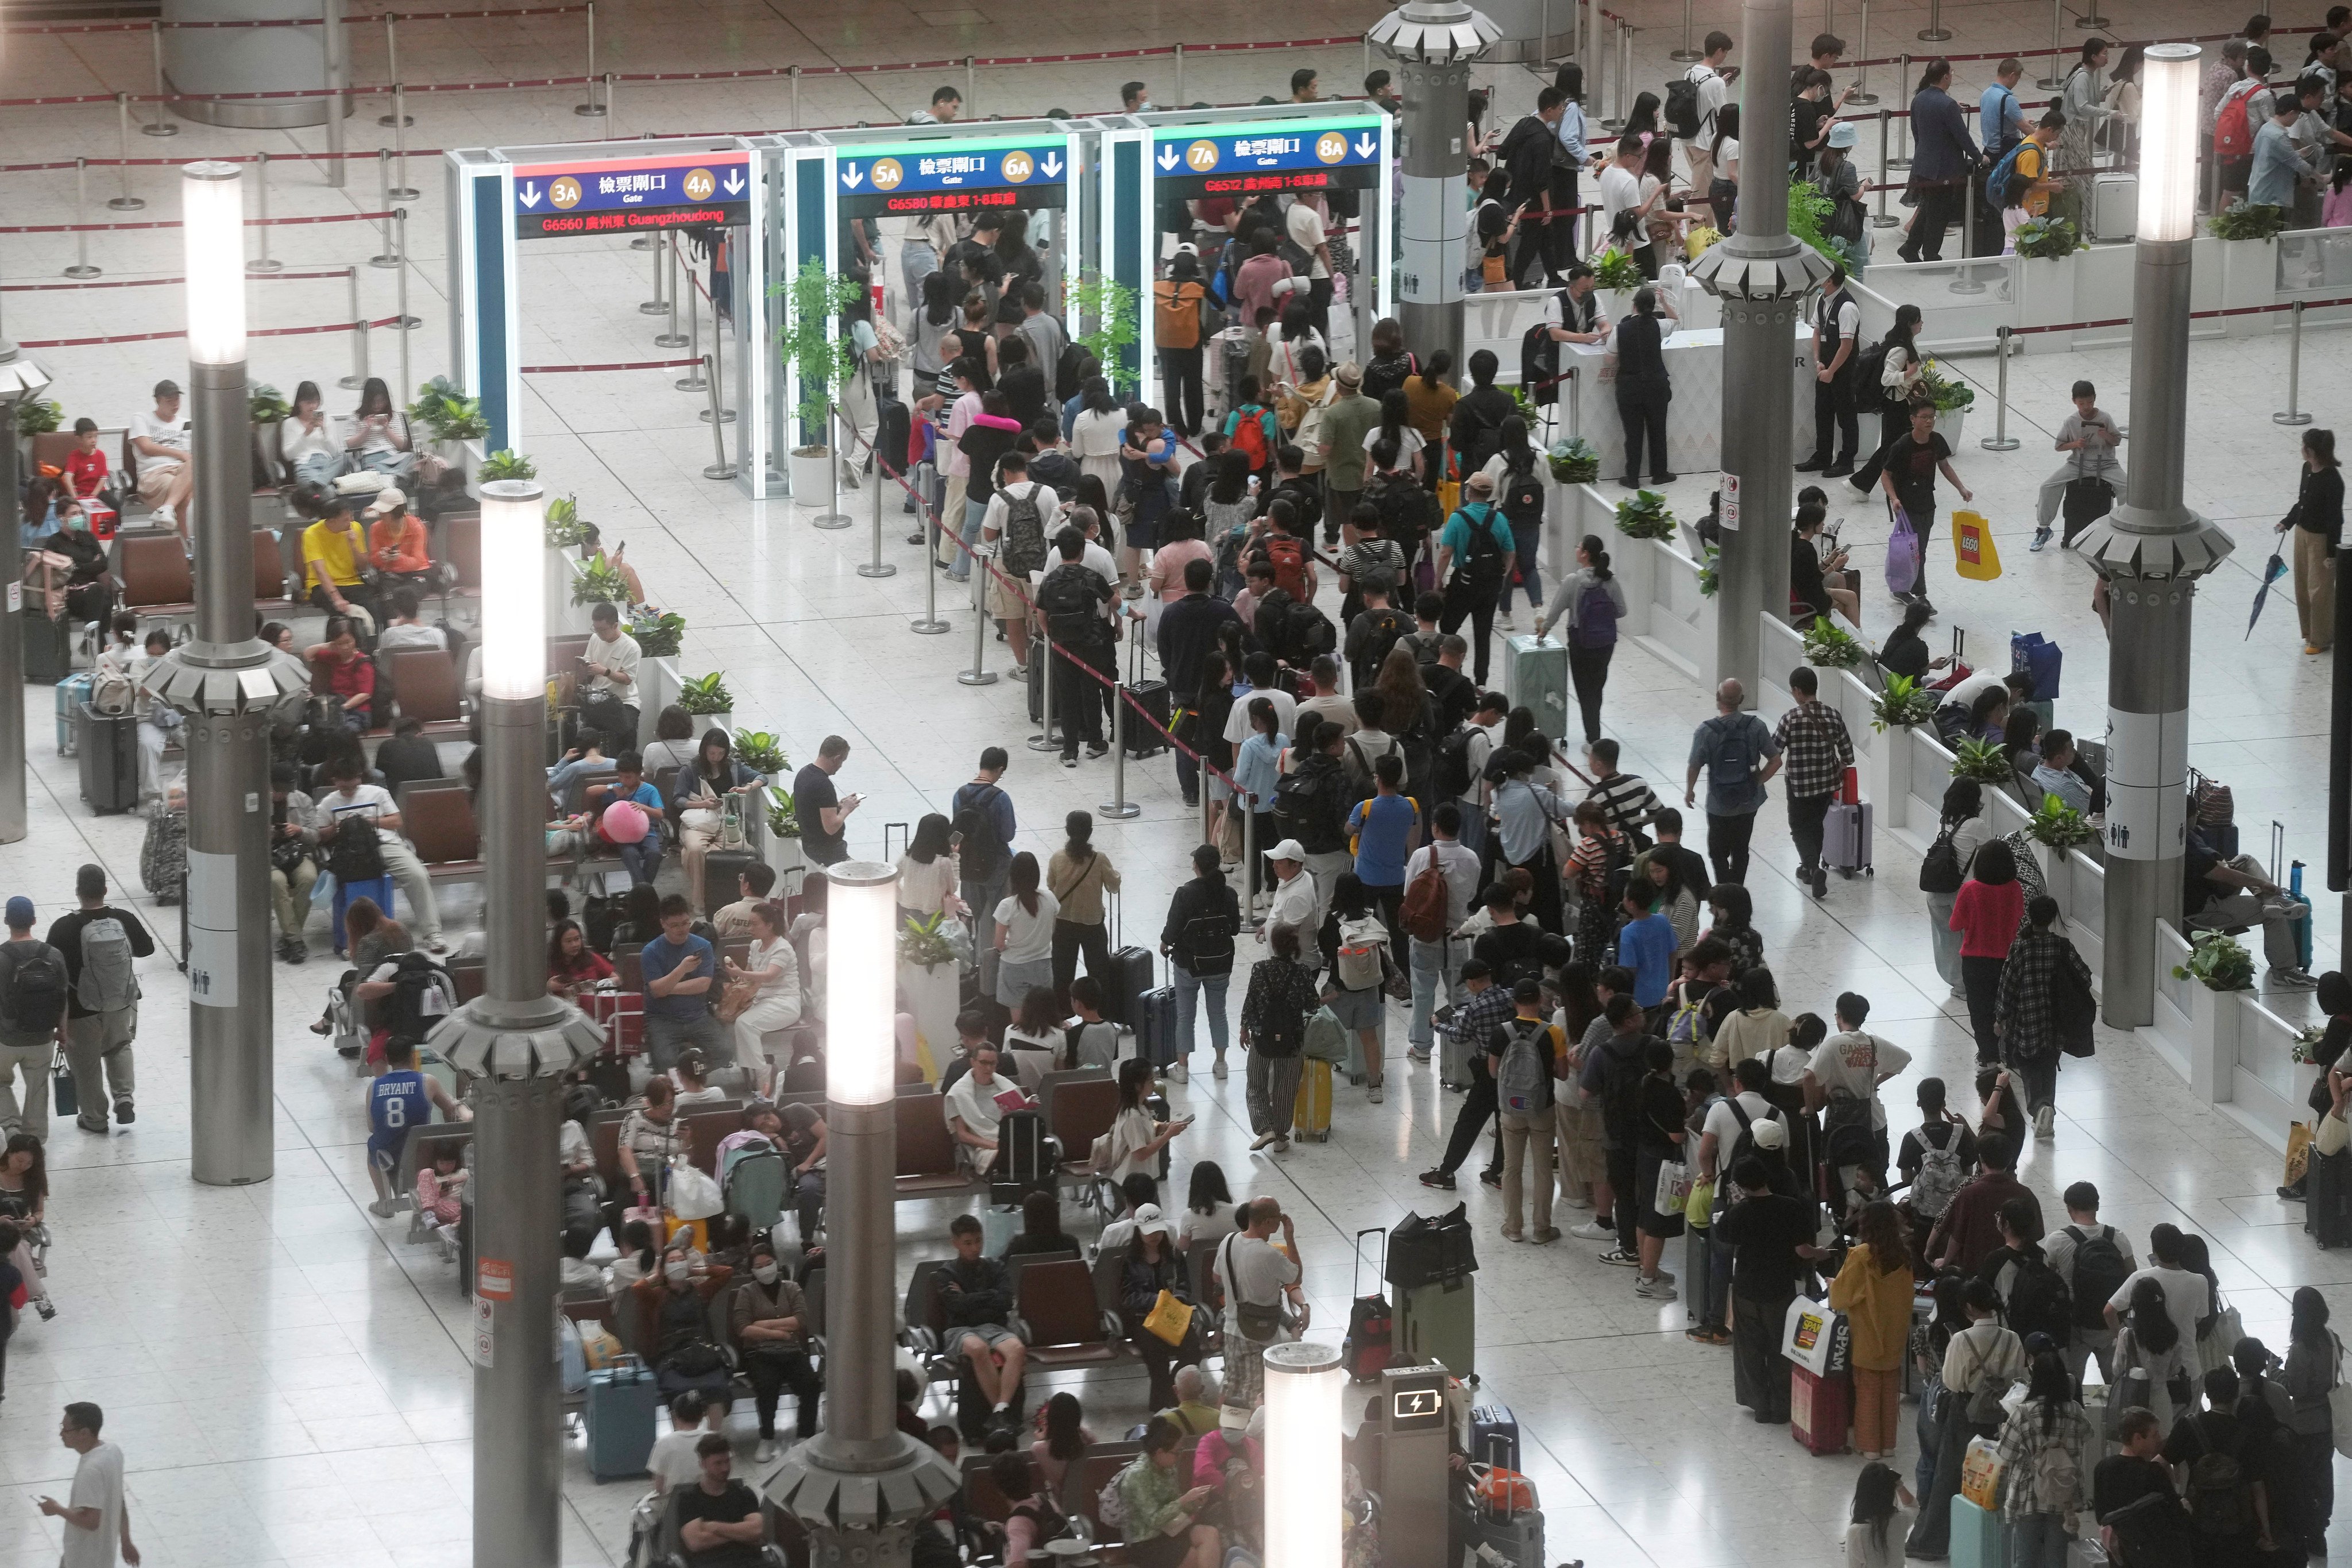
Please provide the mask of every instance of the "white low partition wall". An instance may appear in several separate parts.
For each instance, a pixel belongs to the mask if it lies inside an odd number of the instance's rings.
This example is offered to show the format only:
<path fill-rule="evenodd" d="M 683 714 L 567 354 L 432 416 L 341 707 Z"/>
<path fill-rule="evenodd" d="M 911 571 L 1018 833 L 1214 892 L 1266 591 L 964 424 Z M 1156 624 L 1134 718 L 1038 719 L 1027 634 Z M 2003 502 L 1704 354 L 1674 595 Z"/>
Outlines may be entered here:
<path fill-rule="evenodd" d="M 2187 1082 L 2200 1099 L 2210 1103 L 2218 1076 L 2211 1049 L 2213 1007 L 2210 1000 L 2215 994 L 2195 979 L 2174 976 L 2175 967 L 2187 964 L 2191 946 L 2169 922 L 2158 921 L 2157 935 L 2155 1014 L 2151 1026 L 2138 1031 L 2140 1037 Z M 2197 1046 L 2200 1009 L 2205 1018 L 2203 1036 L 2208 1044 L 2202 1050 Z"/>
<path fill-rule="evenodd" d="M 1622 584 L 1628 608 L 1619 626 L 1621 637 L 1629 638 L 1692 679 L 1701 690 L 1711 690 L 1717 682 L 1717 600 L 1700 592 L 1700 564 L 1669 542 L 1629 538 L 1615 528 L 1615 505 L 1590 483 L 1566 487 L 1571 537 L 1596 533 L 1608 542 L 1613 573 Z"/>
<path fill-rule="evenodd" d="M 2156 1018 L 2139 1036 L 2185 1079 L 2199 1101 L 2214 1105 L 2270 1146 L 2284 1151 L 2290 1123 L 2310 1118 L 2305 1100 L 2315 1071 L 2293 1060 L 2300 1029 L 2263 1005 L 2254 990 L 2214 991 L 2192 977 L 2173 974 L 2190 957 L 2190 942 L 2168 921 L 2158 926 Z"/>
<path fill-rule="evenodd" d="M 2316 1069 L 2294 1061 L 2293 1053 L 2301 1034 L 2299 1027 L 2276 1015 L 2250 991 L 2219 994 L 2234 1011 L 2234 1051 L 2231 1058 L 2224 1107 L 2228 1114 L 2266 1142 L 2284 1152 L 2290 1123 L 2312 1119 L 2305 1098 Z"/>

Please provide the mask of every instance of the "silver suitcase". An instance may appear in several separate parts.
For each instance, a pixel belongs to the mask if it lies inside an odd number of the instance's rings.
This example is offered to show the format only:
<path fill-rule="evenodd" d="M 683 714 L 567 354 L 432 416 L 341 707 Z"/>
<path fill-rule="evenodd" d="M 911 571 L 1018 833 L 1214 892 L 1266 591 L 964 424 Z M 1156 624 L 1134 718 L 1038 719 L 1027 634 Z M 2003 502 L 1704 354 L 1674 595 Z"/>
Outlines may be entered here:
<path fill-rule="evenodd" d="M 1539 639 L 1531 635 L 1519 634 L 1507 637 L 1503 672 L 1503 689 L 1513 708 L 1527 707 L 1534 713 L 1538 731 L 1557 742 L 1567 737 L 1571 703 L 1568 646 L 1565 640 Z"/>
<path fill-rule="evenodd" d="M 2089 195 L 2089 238 L 2105 242 L 2127 240 L 2135 238 L 2137 212 L 2137 174 L 2127 173 L 2105 173 L 2095 175 Z"/>

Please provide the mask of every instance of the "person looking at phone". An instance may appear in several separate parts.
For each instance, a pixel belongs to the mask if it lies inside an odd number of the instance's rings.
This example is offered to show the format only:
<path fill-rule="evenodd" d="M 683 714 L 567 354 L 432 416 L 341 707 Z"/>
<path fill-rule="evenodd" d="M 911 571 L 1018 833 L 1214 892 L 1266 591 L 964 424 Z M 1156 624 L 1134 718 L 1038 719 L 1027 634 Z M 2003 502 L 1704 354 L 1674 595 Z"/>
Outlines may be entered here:
<path fill-rule="evenodd" d="M 847 858 L 845 831 L 847 817 L 860 805 L 863 797 L 854 793 L 845 797 L 837 795 L 833 781 L 850 752 L 849 742 L 837 735 L 828 735 L 821 744 L 817 758 L 799 770 L 793 785 L 794 810 L 801 827 L 803 851 L 814 865 L 829 866 Z"/>
<path fill-rule="evenodd" d="M 634 736 L 639 732 L 635 675 L 642 655 L 638 643 L 622 629 L 618 609 L 610 602 L 599 602 L 592 612 L 592 637 L 580 658 L 581 685 L 581 722 L 609 734 Z"/>
<path fill-rule="evenodd" d="M 1837 612 L 1859 630 L 1859 596 L 1853 589 L 1829 584 L 1827 574 L 1843 569 L 1848 553 L 1832 541 L 1825 549 L 1821 537 L 1826 509 L 1821 502 L 1808 502 L 1796 508 L 1794 533 L 1791 538 L 1790 605 L 1808 605 L 1815 616 Z"/>

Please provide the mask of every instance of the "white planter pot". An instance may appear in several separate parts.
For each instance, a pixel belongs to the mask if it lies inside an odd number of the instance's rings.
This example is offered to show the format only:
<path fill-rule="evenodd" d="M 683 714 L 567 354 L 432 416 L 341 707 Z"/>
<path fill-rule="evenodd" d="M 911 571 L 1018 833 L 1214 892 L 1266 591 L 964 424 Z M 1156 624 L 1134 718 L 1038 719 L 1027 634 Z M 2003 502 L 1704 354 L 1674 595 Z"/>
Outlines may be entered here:
<path fill-rule="evenodd" d="M 2192 1093 L 2203 1103 L 2219 1103 L 2233 1099 L 2239 1034 L 2244 1002 L 2254 994 L 2252 991 L 2215 991 L 2200 983 L 2191 982 L 2187 987 L 2191 1007 L 2188 1059 L 2189 1084 Z"/>
<path fill-rule="evenodd" d="M 832 448 L 825 447 L 804 453 L 796 449 L 788 455 L 788 471 L 791 497 L 796 504 L 814 508 L 828 506 L 832 499 Z"/>
<path fill-rule="evenodd" d="M 1943 437 L 1948 446 L 1957 451 L 1960 446 L 1968 409 L 1964 407 L 1937 411 L 1934 426 L 1936 433 Z"/>
<path fill-rule="evenodd" d="M 763 825 L 761 829 L 765 862 L 777 872 L 778 880 L 776 891 L 781 895 L 788 893 L 794 885 L 796 874 L 805 872 L 808 865 L 799 837 L 780 837 L 768 831 Z"/>
<path fill-rule="evenodd" d="M 559 550 L 546 550 L 543 554 L 543 587 L 546 626 L 551 633 L 560 633 L 570 629 L 572 612 L 570 601 L 571 587 L 575 574 L 575 565 L 571 556 Z"/>
<path fill-rule="evenodd" d="M 717 712 L 713 713 L 689 715 L 694 730 L 694 735 L 698 742 L 702 734 L 709 729 L 715 727 L 724 731 L 731 739 L 735 732 L 735 729 L 731 712 Z"/>
<path fill-rule="evenodd" d="M 2057 324 L 2083 319 L 2076 311 L 2078 260 L 2073 256 L 2057 259 L 2020 258 L 2017 261 L 2019 282 L 2019 325 L 2030 327 Z M 2073 346 L 2073 333 L 2042 333 L 2034 345 L 2036 352 L 2063 352 Z"/>
<path fill-rule="evenodd" d="M 1870 732 L 1870 743 L 1863 758 L 1864 790 L 1876 806 L 1879 824 L 1889 832 L 1899 830 L 1921 831 L 1908 821 L 1912 782 L 1912 752 L 1906 729 L 1892 728 L 1885 733 Z"/>
<path fill-rule="evenodd" d="M 960 995 L 960 967 L 952 962 L 929 968 L 901 963 L 898 964 L 898 983 L 916 1023 L 919 1037 L 928 1047 L 934 1069 L 943 1066 L 952 1056 L 957 1038 L 955 1025 Z"/>
<path fill-rule="evenodd" d="M 2274 239 L 2227 241 L 2221 242 L 2221 309 L 2272 304 L 2277 294 L 2278 247 Z M 2248 315 L 2222 319 L 2223 334 L 2231 336 L 2269 335 L 2274 328 L 2274 317 L 2268 315 Z"/>

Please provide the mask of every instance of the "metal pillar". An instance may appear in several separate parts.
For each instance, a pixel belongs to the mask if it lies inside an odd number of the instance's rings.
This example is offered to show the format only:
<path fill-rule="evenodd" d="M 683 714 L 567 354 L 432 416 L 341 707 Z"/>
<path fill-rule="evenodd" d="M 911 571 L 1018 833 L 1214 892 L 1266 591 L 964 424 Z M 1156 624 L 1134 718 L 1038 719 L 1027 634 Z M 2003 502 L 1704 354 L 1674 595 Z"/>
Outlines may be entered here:
<path fill-rule="evenodd" d="M 1365 37 L 1392 60 L 1403 104 L 1398 130 L 1402 138 L 1402 199 L 1398 205 L 1397 313 L 1407 337 L 1425 356 L 1444 349 L 1458 365 L 1463 360 L 1465 327 L 1462 286 L 1468 215 L 1459 196 L 1464 155 L 1460 129 L 1466 121 L 1470 68 L 1502 35 L 1492 21 L 1463 0 L 1410 0 L 1375 23 Z M 1380 256 L 1367 252 L 1365 266 L 1376 271 Z"/>
<path fill-rule="evenodd" d="M 327 184 L 331 188 L 342 189 L 346 185 L 345 126 L 348 100 L 341 90 L 347 86 L 348 64 L 341 11 L 341 0 L 321 0 L 321 41 L 324 83 L 331 95 L 324 102 L 327 149 Z"/>
<path fill-rule="evenodd" d="M 1772 156 L 1744 166 L 1738 231 L 1694 264 L 1691 274 L 1722 302 L 1724 342 L 1722 425 L 1723 534 L 1718 565 L 1717 668 L 1722 677 L 1738 679 L 1751 694 L 1761 690 L 1759 616 L 1785 612 L 1789 589 L 1792 454 L 1790 426 L 1786 417 L 1759 418 L 1751 411 L 1787 407 L 1796 326 L 1806 299 L 1831 271 L 1828 258 L 1788 235 L 1788 177 L 1786 161 Z M 1754 60 L 1775 63 L 1790 58 L 1792 0 L 1744 0 L 1740 37 Z M 1788 122 L 1790 74 L 1773 65 L 1741 73 L 1741 123 L 1773 127 Z"/>
<path fill-rule="evenodd" d="M 911 1561 L 911 1535 L 959 1486 L 958 1473 L 926 1445 L 896 1428 L 892 1329 L 895 1312 L 895 1120 L 887 1064 L 896 1058 L 887 994 L 876 992 L 869 974 L 853 969 L 834 977 L 826 1014 L 831 1028 L 825 1122 L 828 1130 L 828 1342 L 824 1430 L 793 1447 L 761 1486 L 771 1502 L 803 1521 L 814 1536 L 814 1563 L 901 1568 Z M 835 961 L 866 953 L 886 963 L 895 917 L 895 870 L 879 863 L 849 861 L 826 868 Z"/>
<path fill-rule="evenodd" d="M 2215 569 L 2234 546 L 2230 535 L 2187 509 L 2182 499 L 2188 419 L 2197 46 L 2159 44 L 2147 50 L 2149 106 L 2135 264 L 2131 396 L 2134 447 L 2123 502 L 2082 538 L 2079 551 L 2107 583 L 2111 607 L 2106 837 L 2102 1013 L 2110 1026 L 2133 1028 L 2154 1021 L 2157 921 L 2179 920 L 2186 831 L 2187 748 L 2193 604 L 2197 580 Z"/>
<path fill-rule="evenodd" d="M 20 842 L 27 832 L 24 712 L 25 689 L 20 595 L 12 592 L 0 601 L 0 843 Z M 15 584 L 22 574 L 18 527 L 22 487 L 17 440 L 0 440 L 0 580 Z M 20 403 L 41 395 L 52 380 L 45 368 L 25 354 L 0 330 L 0 422 L 13 434 Z"/>

